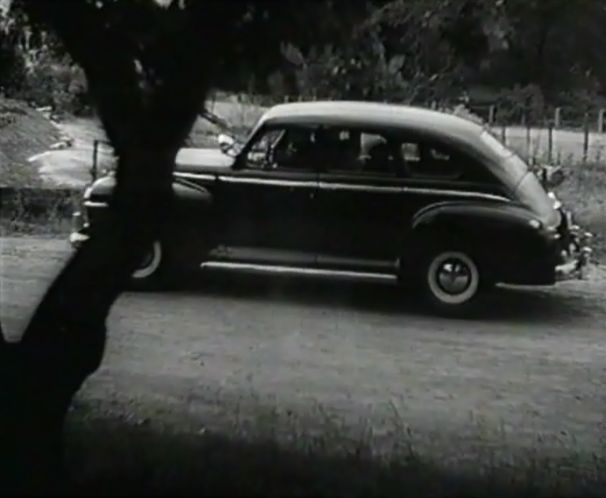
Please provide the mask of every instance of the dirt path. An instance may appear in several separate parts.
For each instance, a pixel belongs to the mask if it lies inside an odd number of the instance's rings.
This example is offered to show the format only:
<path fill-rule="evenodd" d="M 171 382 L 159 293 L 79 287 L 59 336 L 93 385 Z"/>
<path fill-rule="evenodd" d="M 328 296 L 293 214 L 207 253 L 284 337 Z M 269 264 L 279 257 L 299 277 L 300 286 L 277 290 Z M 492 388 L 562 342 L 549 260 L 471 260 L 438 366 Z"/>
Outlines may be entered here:
<path fill-rule="evenodd" d="M 414 303 L 392 286 L 316 281 L 274 281 L 258 277 L 227 279 L 216 277 L 176 292 L 155 294 L 125 294 L 114 308 L 109 323 L 110 334 L 105 364 L 82 391 L 81 398 L 106 411 L 128 412 L 136 416 L 196 427 L 222 428 L 236 419 L 239 425 L 266 413 L 277 426 L 295 417 L 323 428 L 334 415 L 340 425 L 355 427 L 362 418 L 371 422 L 376 438 L 391 438 L 394 415 L 425 443 L 447 442 L 452 454 L 461 453 L 461 444 L 527 447 L 545 446 L 591 452 L 603 450 L 606 437 L 603 422 L 606 394 L 606 267 L 595 267 L 589 281 L 563 284 L 554 289 L 502 289 L 488 303 L 481 319 L 458 322 L 417 313 Z M 65 241 L 6 238 L 2 240 L 2 321 L 13 329 L 22 321 L 47 282 L 69 253 Z"/>

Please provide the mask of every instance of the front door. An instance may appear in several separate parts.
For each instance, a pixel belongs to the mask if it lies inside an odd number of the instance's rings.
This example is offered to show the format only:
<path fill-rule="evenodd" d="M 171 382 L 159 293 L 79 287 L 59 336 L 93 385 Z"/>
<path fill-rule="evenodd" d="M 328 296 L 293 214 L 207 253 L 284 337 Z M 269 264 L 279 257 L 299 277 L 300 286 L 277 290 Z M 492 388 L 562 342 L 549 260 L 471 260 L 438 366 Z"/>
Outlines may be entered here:
<path fill-rule="evenodd" d="M 253 264 L 306 267 L 313 267 L 320 233 L 316 220 L 317 173 L 312 162 L 306 161 L 298 152 L 296 139 L 304 138 L 305 131 L 275 128 L 261 131 L 254 140 L 251 148 L 241 157 L 237 168 L 219 177 L 216 190 L 218 219 L 216 224 L 219 244 L 210 258 Z"/>

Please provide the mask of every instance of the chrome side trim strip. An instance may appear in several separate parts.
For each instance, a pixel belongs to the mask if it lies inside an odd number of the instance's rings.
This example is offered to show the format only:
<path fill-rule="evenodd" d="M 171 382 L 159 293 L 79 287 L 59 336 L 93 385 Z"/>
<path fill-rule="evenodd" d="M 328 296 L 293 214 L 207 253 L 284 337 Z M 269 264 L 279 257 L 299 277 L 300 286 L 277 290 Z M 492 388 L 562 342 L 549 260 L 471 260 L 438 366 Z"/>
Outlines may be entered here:
<path fill-rule="evenodd" d="M 181 186 L 190 188 L 199 192 L 206 193 L 207 191 L 205 187 L 206 186 L 202 186 L 195 182 L 191 181 L 191 179 L 181 178 L 183 177 L 177 177 L 177 180 L 181 180 L 176 184 Z"/>
<path fill-rule="evenodd" d="M 313 188 L 319 187 L 321 190 L 338 191 L 347 191 L 377 193 L 405 193 L 425 195 L 445 195 L 453 197 L 482 199 L 506 202 L 511 200 L 504 196 L 471 191 L 465 191 L 449 189 L 439 189 L 418 187 L 396 186 L 378 186 L 343 183 L 321 182 L 301 180 L 286 180 L 240 177 L 236 177 L 221 175 L 217 177 L 220 181 L 228 183 L 292 187 Z M 176 172 L 175 176 L 179 178 L 197 180 L 211 181 L 215 180 L 215 176 L 211 174 L 186 173 Z"/>
<path fill-rule="evenodd" d="M 241 184 L 264 185 L 275 186 L 296 187 L 317 188 L 318 184 L 316 181 L 296 180 L 280 180 L 256 178 L 239 177 L 223 176 L 219 176 L 219 180 L 228 183 Z"/>
<path fill-rule="evenodd" d="M 218 269 L 233 270 L 254 271 L 258 272 L 297 275 L 326 276 L 370 279 L 384 281 L 397 281 L 396 275 L 379 273 L 361 272 L 334 270 L 326 270 L 322 269 L 258 264 L 224 262 L 216 261 L 206 261 L 201 264 L 201 269 Z"/>
<path fill-rule="evenodd" d="M 500 195 L 483 193 L 482 192 L 464 191 L 444 189 L 445 190 L 426 188 L 408 187 L 404 187 L 402 192 L 432 195 L 446 195 L 455 197 L 470 198 L 477 198 L 489 200 L 493 200 L 506 202 L 510 202 L 510 199 Z"/>
<path fill-rule="evenodd" d="M 110 205 L 106 202 L 84 201 L 84 206 L 88 208 L 106 208 Z"/>
<path fill-rule="evenodd" d="M 378 186 L 362 185 L 338 183 L 320 182 L 319 186 L 321 190 L 340 191 L 355 191 L 375 193 L 403 193 L 403 187 L 385 186 Z"/>
<path fill-rule="evenodd" d="M 475 198 L 508 202 L 511 200 L 499 195 L 470 191 L 464 191 L 448 189 L 438 189 L 417 187 L 397 186 L 375 186 L 352 184 L 340 183 L 320 182 L 319 186 L 321 190 L 331 190 L 356 191 L 374 193 L 405 193 L 427 195 L 443 195 L 466 198 Z"/>
<path fill-rule="evenodd" d="M 215 180 L 215 175 L 209 174 L 188 173 L 186 172 L 175 172 L 174 175 L 175 177 L 180 178 L 186 179 L 197 180 L 211 181 Z"/>

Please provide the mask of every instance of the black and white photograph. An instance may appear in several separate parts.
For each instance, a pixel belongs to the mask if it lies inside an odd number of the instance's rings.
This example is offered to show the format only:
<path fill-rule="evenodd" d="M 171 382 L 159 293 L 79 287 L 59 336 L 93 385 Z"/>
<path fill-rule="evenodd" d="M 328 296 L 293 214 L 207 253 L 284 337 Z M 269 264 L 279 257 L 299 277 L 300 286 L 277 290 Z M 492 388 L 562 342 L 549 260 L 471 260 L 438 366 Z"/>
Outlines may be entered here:
<path fill-rule="evenodd" d="M 326 496 L 596 498 L 606 496 L 606 0 L 0 0 L 0 495 L 5 496 Z"/>

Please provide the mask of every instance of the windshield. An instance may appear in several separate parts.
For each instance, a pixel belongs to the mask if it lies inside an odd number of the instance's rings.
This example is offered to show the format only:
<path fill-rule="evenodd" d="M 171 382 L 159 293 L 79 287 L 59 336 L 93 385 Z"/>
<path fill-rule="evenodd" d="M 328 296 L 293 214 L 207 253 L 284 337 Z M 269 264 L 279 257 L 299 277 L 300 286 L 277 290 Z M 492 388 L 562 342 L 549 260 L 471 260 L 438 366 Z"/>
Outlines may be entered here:
<path fill-rule="evenodd" d="M 231 137 L 234 138 L 234 142 L 225 150 L 224 149 L 224 153 L 233 157 L 239 155 L 243 148 L 245 144 L 239 137 Z"/>

